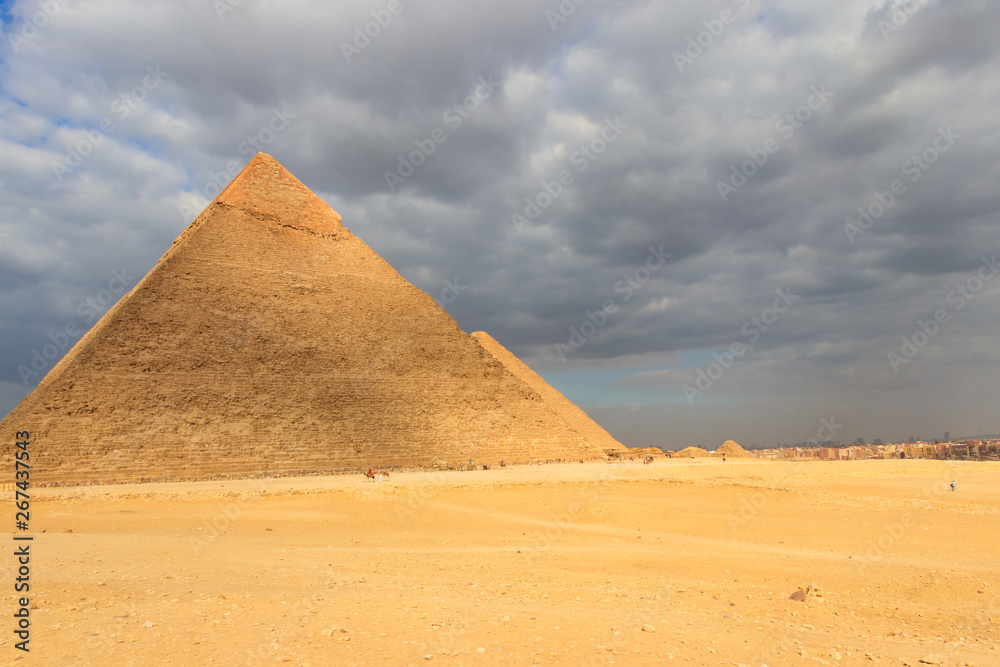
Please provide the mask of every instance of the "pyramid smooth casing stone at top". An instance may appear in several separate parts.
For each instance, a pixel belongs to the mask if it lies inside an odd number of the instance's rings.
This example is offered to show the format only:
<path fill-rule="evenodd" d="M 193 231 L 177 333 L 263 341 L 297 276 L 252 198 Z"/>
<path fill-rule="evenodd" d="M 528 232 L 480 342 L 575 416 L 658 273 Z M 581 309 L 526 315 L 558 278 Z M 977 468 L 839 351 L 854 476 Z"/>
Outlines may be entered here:
<path fill-rule="evenodd" d="M 0 425 L 0 438 L 13 445 L 16 431 L 32 432 L 31 479 L 36 486 L 327 473 L 373 467 L 421 467 L 534 460 L 603 458 L 610 441 L 558 410 L 457 325 L 428 295 L 411 284 L 343 226 L 339 215 L 268 155 L 259 153 L 179 237 L 151 271 L 101 318 Z"/>

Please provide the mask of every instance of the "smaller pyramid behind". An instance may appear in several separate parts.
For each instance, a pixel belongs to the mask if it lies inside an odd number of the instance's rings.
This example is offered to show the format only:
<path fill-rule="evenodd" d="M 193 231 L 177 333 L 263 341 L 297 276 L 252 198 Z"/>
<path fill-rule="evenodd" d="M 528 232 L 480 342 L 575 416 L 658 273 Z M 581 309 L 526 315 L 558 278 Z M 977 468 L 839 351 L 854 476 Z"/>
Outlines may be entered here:
<path fill-rule="evenodd" d="M 471 334 L 487 352 L 503 364 L 506 369 L 538 393 L 544 402 L 586 440 L 604 449 L 606 455 L 615 452 L 624 452 L 626 448 L 584 412 L 487 333 L 479 331 Z"/>
<path fill-rule="evenodd" d="M 753 454 L 745 449 L 733 440 L 727 440 L 716 450 L 715 455 L 717 457 L 723 457 L 727 456 L 737 458 L 752 458 Z"/>

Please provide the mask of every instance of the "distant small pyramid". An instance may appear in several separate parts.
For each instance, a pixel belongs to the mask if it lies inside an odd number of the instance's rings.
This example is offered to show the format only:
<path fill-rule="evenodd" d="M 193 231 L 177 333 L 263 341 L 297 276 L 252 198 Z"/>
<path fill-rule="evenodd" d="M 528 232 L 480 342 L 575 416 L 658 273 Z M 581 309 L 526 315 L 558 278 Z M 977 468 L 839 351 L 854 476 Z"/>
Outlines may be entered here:
<path fill-rule="evenodd" d="M 340 216 L 267 154 L 258 154 L 180 236 L 144 279 L 107 312 L 0 425 L 0 438 L 13 443 L 16 430 L 32 432 L 32 483 L 44 485 L 322 473 L 377 467 L 433 466 L 559 458 L 603 458 L 608 439 L 580 432 L 532 388 L 469 336 L 426 293 L 416 288 L 342 225 Z"/>
<path fill-rule="evenodd" d="M 729 456 L 730 457 L 749 458 L 754 457 L 752 453 L 746 450 L 736 442 L 732 440 L 727 440 L 716 450 L 715 455 L 717 457 Z"/>
<path fill-rule="evenodd" d="M 608 454 L 616 451 L 623 452 L 627 449 L 609 433 L 592 419 L 581 409 L 568 399 L 487 333 L 482 331 L 471 334 L 481 345 L 504 365 L 510 372 L 523 381 L 541 396 L 543 400 L 575 430 L 587 440 L 604 448 Z"/>

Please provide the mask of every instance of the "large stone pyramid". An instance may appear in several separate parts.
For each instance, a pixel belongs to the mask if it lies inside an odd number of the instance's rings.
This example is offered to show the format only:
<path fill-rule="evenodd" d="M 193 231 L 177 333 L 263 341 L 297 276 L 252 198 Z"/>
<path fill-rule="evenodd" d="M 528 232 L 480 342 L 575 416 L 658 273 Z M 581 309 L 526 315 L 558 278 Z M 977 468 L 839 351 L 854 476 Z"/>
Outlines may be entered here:
<path fill-rule="evenodd" d="M 427 294 L 412 285 L 342 225 L 340 216 L 268 155 L 259 154 L 174 242 L 156 266 L 89 331 L 0 425 L 0 439 L 13 443 L 15 431 L 32 432 L 32 482 L 45 485 L 323 473 L 374 467 L 421 466 L 560 458 L 603 458 L 607 440 L 569 420 L 468 335 Z"/>

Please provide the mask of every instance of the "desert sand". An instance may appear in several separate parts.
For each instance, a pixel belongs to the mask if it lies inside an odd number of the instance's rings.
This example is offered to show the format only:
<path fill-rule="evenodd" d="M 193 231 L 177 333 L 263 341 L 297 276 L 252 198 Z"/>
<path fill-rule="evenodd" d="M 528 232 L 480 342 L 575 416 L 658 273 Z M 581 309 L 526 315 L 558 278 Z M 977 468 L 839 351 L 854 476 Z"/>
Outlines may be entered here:
<path fill-rule="evenodd" d="M 0 663 L 28 665 L 404 665 L 555 664 L 578 665 L 843 665 L 1000 664 L 1000 509 L 1000 464 L 932 461 L 784 462 L 659 459 L 647 467 L 640 462 L 561 464 L 472 471 L 394 473 L 385 484 L 368 483 L 361 475 L 44 489 L 32 491 L 32 637 L 28 656 L 13 648 L 11 593 L 3 609 L 8 628 L 0 634 Z M 12 592 L 15 558 L 0 558 L 5 587 Z M 13 503 L 5 502 L 2 525 L 13 526 Z"/>

